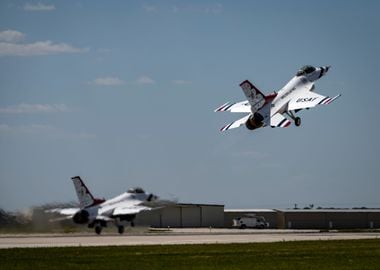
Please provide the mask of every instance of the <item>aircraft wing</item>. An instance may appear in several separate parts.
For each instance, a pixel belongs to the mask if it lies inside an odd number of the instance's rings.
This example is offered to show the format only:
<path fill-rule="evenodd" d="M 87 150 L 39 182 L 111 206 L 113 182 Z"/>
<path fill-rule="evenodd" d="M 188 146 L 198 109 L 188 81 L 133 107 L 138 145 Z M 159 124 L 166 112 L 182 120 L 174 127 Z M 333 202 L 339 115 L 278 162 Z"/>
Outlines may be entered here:
<path fill-rule="evenodd" d="M 246 122 L 249 118 L 251 114 L 249 114 L 245 116 L 244 117 L 233 122 L 229 124 L 224 126 L 224 127 L 219 130 L 224 131 L 231 129 L 239 127 L 244 124 L 246 123 Z"/>
<path fill-rule="evenodd" d="M 276 113 L 271 117 L 270 122 L 271 127 L 288 127 L 291 123 L 291 121 L 289 120 L 281 114 L 280 113 Z"/>
<path fill-rule="evenodd" d="M 230 103 L 228 102 L 217 108 L 214 112 L 223 112 L 227 111 L 235 113 L 250 113 L 251 111 L 251 107 L 248 101 L 241 101 L 243 102 Z"/>
<path fill-rule="evenodd" d="M 152 208 L 144 206 L 138 205 L 132 205 L 128 204 L 124 205 L 122 204 L 114 208 L 112 215 L 114 216 L 123 215 L 132 215 L 142 212 L 140 211 L 144 211 L 151 210 Z"/>
<path fill-rule="evenodd" d="M 95 219 L 96 220 L 100 220 L 108 222 L 113 221 L 110 217 L 102 215 L 97 215 Z"/>
<path fill-rule="evenodd" d="M 288 105 L 288 109 L 289 111 L 302 109 L 315 107 L 317 105 L 328 105 L 341 96 L 341 94 L 331 98 L 329 97 L 323 96 L 319 94 L 312 92 L 307 92 L 289 101 Z"/>

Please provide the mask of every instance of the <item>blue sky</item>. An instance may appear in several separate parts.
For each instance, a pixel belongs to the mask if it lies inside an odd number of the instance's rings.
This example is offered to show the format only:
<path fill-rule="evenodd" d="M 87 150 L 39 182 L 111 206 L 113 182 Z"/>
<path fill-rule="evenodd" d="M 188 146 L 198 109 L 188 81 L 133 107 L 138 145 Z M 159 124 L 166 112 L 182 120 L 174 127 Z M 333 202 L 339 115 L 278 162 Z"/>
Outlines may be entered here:
<path fill-rule="evenodd" d="M 11 210 L 21 209 L 47 202 L 63 202 L 77 199 L 69 177 L 81 175 L 95 195 L 110 197 L 137 185 L 168 198 L 178 198 L 180 202 L 225 204 L 227 208 L 282 208 L 308 205 L 342 207 L 362 206 L 380 207 L 379 157 L 379 76 L 380 22 L 378 1 L 78 1 L 0 1 L 0 207 Z M 252 132 L 242 128 L 223 133 L 218 129 L 241 116 L 237 114 L 213 113 L 215 108 L 227 101 L 241 101 L 245 99 L 238 85 L 247 78 L 265 93 L 280 89 L 304 64 L 333 66 L 328 75 L 315 84 L 318 93 L 330 96 L 341 93 L 342 97 L 331 105 L 299 113 L 303 120 L 300 128 L 273 129 L 267 128 Z"/>

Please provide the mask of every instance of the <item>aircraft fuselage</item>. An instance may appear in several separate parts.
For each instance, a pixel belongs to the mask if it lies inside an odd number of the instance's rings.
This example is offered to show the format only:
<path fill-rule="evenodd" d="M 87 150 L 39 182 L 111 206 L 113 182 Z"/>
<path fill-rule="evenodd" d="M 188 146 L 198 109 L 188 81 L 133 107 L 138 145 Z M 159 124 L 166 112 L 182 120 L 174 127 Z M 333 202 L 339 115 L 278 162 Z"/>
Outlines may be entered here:
<path fill-rule="evenodd" d="M 287 106 L 290 100 L 291 100 L 300 95 L 300 93 L 306 91 L 304 90 L 309 91 L 313 89 L 313 82 L 311 82 L 304 76 L 295 76 L 282 88 L 279 90 L 277 95 L 275 99 L 273 100 L 272 105 L 271 116 L 279 112 L 280 113 L 287 111 Z"/>

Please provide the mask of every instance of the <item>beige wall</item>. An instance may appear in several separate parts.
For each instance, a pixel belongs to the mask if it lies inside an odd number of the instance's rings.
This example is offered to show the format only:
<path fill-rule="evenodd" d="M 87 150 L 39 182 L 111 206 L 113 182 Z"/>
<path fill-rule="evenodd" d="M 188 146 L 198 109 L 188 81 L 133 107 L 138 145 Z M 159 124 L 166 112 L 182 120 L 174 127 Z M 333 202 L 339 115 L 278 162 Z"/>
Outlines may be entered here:
<path fill-rule="evenodd" d="M 154 211 L 148 211 L 141 213 L 136 216 L 135 223 L 136 225 L 158 227 L 197 227 L 223 227 L 224 223 L 224 205 L 213 205 L 181 204 L 170 206 Z"/>
<path fill-rule="evenodd" d="M 350 211 L 338 211 L 290 211 L 278 212 L 278 219 L 283 221 L 283 223 L 279 224 L 279 228 L 298 229 L 358 229 L 375 228 L 380 228 L 380 212 Z"/>
<path fill-rule="evenodd" d="M 204 227 L 224 227 L 224 207 L 216 206 L 212 206 L 202 205 L 201 208 L 201 213 L 202 217 L 201 226 Z"/>
<path fill-rule="evenodd" d="M 263 216 L 272 228 L 315 229 L 345 229 L 368 228 L 380 228 L 380 210 L 375 212 L 357 211 L 318 211 L 312 210 L 288 211 L 286 210 L 282 211 L 254 212 L 250 211 L 244 212 L 224 212 L 224 206 L 220 205 L 179 204 L 174 206 L 171 206 L 158 210 L 141 213 L 136 217 L 135 224 L 140 225 L 158 227 L 225 227 L 230 228 L 232 225 L 232 219 L 243 216 L 246 214 L 255 214 L 258 216 Z"/>
<path fill-rule="evenodd" d="M 182 211 L 181 215 L 182 219 L 182 226 L 180 227 L 200 227 L 201 225 L 201 209 L 200 207 L 192 206 L 190 207 L 181 207 L 181 211 Z"/>

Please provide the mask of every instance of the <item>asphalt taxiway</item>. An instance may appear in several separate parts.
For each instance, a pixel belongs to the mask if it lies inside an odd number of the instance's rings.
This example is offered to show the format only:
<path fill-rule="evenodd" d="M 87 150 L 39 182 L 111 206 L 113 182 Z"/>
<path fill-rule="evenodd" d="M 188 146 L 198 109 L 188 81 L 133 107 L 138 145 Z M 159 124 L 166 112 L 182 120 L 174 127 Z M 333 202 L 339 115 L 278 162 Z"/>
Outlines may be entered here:
<path fill-rule="evenodd" d="M 354 233 L 332 232 L 321 232 L 313 230 L 247 230 L 215 229 L 173 229 L 167 230 L 149 231 L 137 234 L 132 233 L 121 235 L 109 233 L 98 235 L 87 233 L 61 234 L 20 234 L 14 235 L 6 234 L 0 235 L 0 248 L 16 248 L 39 247 L 57 247 L 80 246 L 109 246 L 154 245 L 198 244 L 233 243 L 248 243 L 271 242 L 294 241 L 331 240 L 364 239 L 380 239 L 380 232 L 364 232 Z"/>

